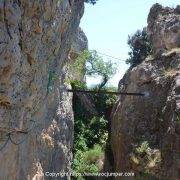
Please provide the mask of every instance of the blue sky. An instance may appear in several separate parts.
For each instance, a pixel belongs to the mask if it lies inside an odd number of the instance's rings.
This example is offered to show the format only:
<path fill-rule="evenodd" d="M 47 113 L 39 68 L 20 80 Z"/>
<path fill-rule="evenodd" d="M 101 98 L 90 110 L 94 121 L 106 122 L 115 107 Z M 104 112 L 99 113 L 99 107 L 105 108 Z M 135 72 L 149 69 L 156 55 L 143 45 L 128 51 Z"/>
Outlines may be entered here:
<path fill-rule="evenodd" d="M 180 0 L 99 0 L 95 6 L 87 4 L 86 3 L 85 12 L 80 25 L 83 30 L 88 38 L 89 44 L 89 49 L 98 51 L 118 58 L 124 60 L 129 56 L 127 54 L 129 50 L 127 43 L 127 36 L 133 34 L 137 29 L 141 29 L 147 25 L 147 18 L 149 11 L 150 7 L 155 3 L 159 3 L 165 6 L 169 6 L 174 7 L 178 4 L 180 4 Z M 121 61 L 113 60 L 118 63 L 118 71 L 115 76 L 111 79 L 110 84 L 117 86 L 119 81 L 122 77 L 128 67 L 125 62 Z M 87 84 L 94 84 L 98 82 L 98 78 L 94 79 L 95 78 L 87 78 Z M 108 57 L 104 57 L 105 61 Z"/>

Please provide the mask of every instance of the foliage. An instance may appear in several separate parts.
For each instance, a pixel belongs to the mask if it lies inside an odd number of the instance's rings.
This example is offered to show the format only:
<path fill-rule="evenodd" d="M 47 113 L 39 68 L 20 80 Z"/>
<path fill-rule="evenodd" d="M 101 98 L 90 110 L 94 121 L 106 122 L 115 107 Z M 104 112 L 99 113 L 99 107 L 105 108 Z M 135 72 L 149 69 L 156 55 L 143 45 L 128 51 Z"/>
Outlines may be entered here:
<path fill-rule="evenodd" d="M 116 73 L 116 64 L 110 61 L 104 62 L 106 61 L 103 61 L 102 57 L 99 56 L 96 51 L 93 50 L 93 51 L 84 50 L 76 59 L 73 64 L 72 62 L 69 67 L 69 71 L 72 72 L 76 73 L 76 76 L 80 75 L 79 76 L 81 77 L 85 75 L 86 76 L 91 76 L 95 77 L 100 76 L 102 79 L 102 81 L 99 86 L 99 89 L 103 88 L 111 77 Z M 73 79 L 75 77 L 73 77 L 69 79 Z"/>
<path fill-rule="evenodd" d="M 129 54 L 129 58 L 126 61 L 126 63 L 130 64 L 133 68 L 134 67 L 142 62 L 147 56 L 151 54 L 152 50 L 152 45 L 148 37 L 147 31 L 145 27 L 142 31 L 138 30 L 134 35 L 130 36 L 128 36 L 128 42 L 127 42 L 130 47 L 131 51 L 127 54 Z"/>
<path fill-rule="evenodd" d="M 97 0 L 85 0 L 86 3 L 89 3 L 94 5 L 95 3 L 96 5 Z"/>
<path fill-rule="evenodd" d="M 142 141 L 138 147 L 133 150 L 135 150 L 134 153 L 131 154 L 131 158 L 133 165 L 134 166 L 139 167 L 139 173 L 136 174 L 136 179 L 153 179 L 152 174 L 152 170 L 160 167 L 160 165 L 162 161 L 161 157 L 161 153 L 160 150 L 156 149 L 151 149 L 149 145 L 148 141 Z"/>
<path fill-rule="evenodd" d="M 82 82 L 77 80 L 73 80 L 69 83 L 71 83 L 72 89 L 87 89 L 86 83 L 84 82 Z"/>
<path fill-rule="evenodd" d="M 73 170 L 78 173 L 89 172 L 95 173 L 99 171 L 97 164 L 97 160 L 101 158 L 107 142 L 108 136 L 108 120 L 111 108 L 114 103 L 116 99 L 116 96 L 109 94 L 99 94 L 87 95 L 86 97 L 90 98 L 94 104 L 95 108 L 97 111 L 98 115 L 92 115 L 81 102 L 81 98 L 79 98 L 79 94 L 74 93 L 73 96 L 74 123 L 74 146 L 73 151 L 74 155 L 73 166 Z M 91 76 L 102 76 L 102 83 L 91 89 L 90 90 L 98 91 L 100 89 L 106 91 L 114 91 L 114 88 L 109 88 L 105 87 L 106 83 L 115 72 L 116 70 L 115 66 L 112 62 L 108 61 L 109 62 L 104 62 L 102 58 L 98 56 L 97 51 L 84 51 L 75 61 L 71 68 L 81 73 L 85 70 L 84 75 Z M 74 79 L 69 82 L 71 82 L 72 89 L 88 89 L 86 83 Z M 79 179 L 80 177 L 76 178 Z"/>
<path fill-rule="evenodd" d="M 73 163 L 73 168 L 75 172 L 80 173 L 98 173 L 99 171 L 99 169 L 97 165 L 98 160 L 102 158 L 103 156 L 103 149 L 98 145 L 93 145 L 95 146 L 91 149 L 84 151 L 77 151 L 77 153 L 75 155 Z"/>
<path fill-rule="evenodd" d="M 88 150 L 87 144 L 86 141 L 87 141 L 85 137 L 84 138 L 84 134 L 80 135 L 81 134 L 77 134 L 75 140 L 74 145 L 76 153 L 78 153 L 78 151 L 84 151 Z M 81 133 L 85 128 L 83 124 L 82 123 L 80 128 L 81 130 Z M 78 121 L 76 122 L 80 122 L 82 121 Z"/>
<path fill-rule="evenodd" d="M 96 107 L 96 109 L 100 116 L 102 116 L 106 119 L 110 119 L 109 118 L 111 111 L 112 107 L 115 103 L 117 99 L 117 96 L 112 94 L 101 93 L 99 94 L 94 94 L 94 96 L 92 98 L 94 103 Z M 100 90 L 107 92 L 106 91 L 110 92 L 111 91 L 115 91 L 118 89 L 111 87 L 105 87 Z M 98 91 L 99 86 L 96 87 L 91 90 Z"/>
<path fill-rule="evenodd" d="M 76 107 L 79 108 L 78 112 L 76 113 L 77 110 L 74 110 L 75 114 L 75 120 L 74 127 L 75 131 L 74 136 L 74 151 L 78 150 L 77 149 L 81 150 L 85 150 L 87 148 L 85 147 L 92 148 L 94 144 L 100 144 L 103 146 L 106 141 L 107 137 L 107 120 L 102 117 L 95 117 L 97 116 L 92 117 L 88 117 L 88 112 L 87 114 L 86 110 L 79 106 Z M 77 117 L 78 116 L 80 117 Z"/>
<path fill-rule="evenodd" d="M 180 116 L 177 116 L 176 121 L 176 122 L 180 123 Z"/>
<path fill-rule="evenodd" d="M 95 94 L 91 97 L 95 105 L 97 111 L 99 115 L 97 116 L 93 116 L 89 114 L 87 110 L 81 102 L 77 95 L 75 94 L 74 93 L 73 100 L 73 106 L 75 122 L 74 126 L 75 130 L 75 135 L 74 133 L 75 139 L 75 144 L 74 149 L 84 149 L 78 144 L 82 144 L 85 142 L 88 148 L 92 148 L 94 144 L 99 144 L 103 145 L 103 142 L 105 142 L 107 138 L 107 134 L 108 120 L 107 122 L 112 107 L 116 100 L 116 96 L 111 94 Z M 87 87 L 84 83 L 77 81 L 73 81 L 71 85 L 73 89 L 87 89 Z M 114 88 L 104 88 L 104 91 L 109 91 L 114 90 Z M 90 90 L 92 90 L 96 91 L 98 89 L 94 88 Z"/>
<path fill-rule="evenodd" d="M 137 148 L 136 149 L 137 153 L 142 154 L 147 152 L 145 151 L 147 151 L 149 147 L 149 143 L 146 141 L 142 142 L 142 144 Z"/>
<path fill-rule="evenodd" d="M 84 50 L 75 60 L 72 64 L 71 62 L 69 66 L 69 71 L 72 72 L 76 73 L 76 77 L 79 73 L 80 76 L 83 76 L 86 70 L 85 69 L 85 65 L 87 61 L 90 57 L 90 52 L 88 50 Z"/>
<path fill-rule="evenodd" d="M 106 142 L 101 140 L 104 139 L 105 139 L 107 135 L 106 136 L 107 132 L 107 120 L 106 120 L 102 117 L 93 117 L 89 122 L 86 127 L 86 131 L 84 133 L 85 136 L 87 141 L 86 144 L 87 142 L 88 147 L 92 147 L 93 145 L 97 143 L 101 144 L 102 146 L 104 145 L 100 143 L 102 143 Z"/>
<path fill-rule="evenodd" d="M 95 162 L 100 156 L 104 150 L 107 142 L 108 136 L 108 119 L 107 110 L 112 106 L 116 99 L 116 96 L 107 94 L 97 94 L 92 96 L 93 101 L 95 105 L 99 115 L 95 116 L 89 115 L 87 109 L 85 108 L 76 94 L 74 94 L 73 98 L 74 122 L 74 146 L 73 150 L 74 154 L 73 166 L 73 170 L 78 173 L 85 172 L 92 172 L 94 173 L 99 171 L 99 170 Z M 73 81 L 72 86 L 76 89 L 87 89 L 87 86 L 83 83 L 77 81 Z M 105 92 L 107 90 L 114 90 L 114 88 L 104 88 Z M 95 87 L 94 89 L 90 89 L 92 90 L 96 90 Z M 93 145 L 96 144 L 96 146 Z"/>
<path fill-rule="evenodd" d="M 116 68 L 116 64 L 110 61 L 106 61 L 108 62 L 103 61 L 102 57 L 99 56 L 96 51 L 91 51 L 90 54 L 89 58 L 87 59 L 86 68 L 86 75 L 91 76 L 98 76 L 102 77 L 102 81 L 99 86 L 99 88 L 103 88 L 111 77 L 115 74 L 117 69 Z"/>

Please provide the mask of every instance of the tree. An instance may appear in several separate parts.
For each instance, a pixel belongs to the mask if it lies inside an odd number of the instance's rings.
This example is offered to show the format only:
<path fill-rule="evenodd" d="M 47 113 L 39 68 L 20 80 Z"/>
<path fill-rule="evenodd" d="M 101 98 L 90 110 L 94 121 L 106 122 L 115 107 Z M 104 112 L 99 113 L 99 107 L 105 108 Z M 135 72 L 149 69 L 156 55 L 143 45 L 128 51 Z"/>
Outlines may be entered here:
<path fill-rule="evenodd" d="M 96 5 L 97 0 L 85 0 L 86 3 L 90 3 L 94 5 L 95 3 Z"/>
<path fill-rule="evenodd" d="M 74 126 L 74 144 L 73 151 L 74 157 L 72 167 L 74 172 L 79 173 L 89 172 L 90 173 L 96 173 L 100 171 L 98 166 L 98 162 L 102 157 L 103 153 L 105 150 L 107 144 L 108 132 L 110 126 L 109 123 L 110 110 L 115 102 L 116 100 L 116 96 L 111 94 L 93 94 L 93 96 L 89 94 L 75 93 L 73 95 Z M 104 91 L 110 91 L 115 90 L 105 86 L 107 82 L 110 78 L 116 71 L 115 64 L 110 61 L 104 62 L 102 58 L 98 55 L 96 51 L 89 51 L 85 50 L 76 60 L 71 68 L 76 72 L 81 73 L 88 76 L 95 76 L 93 77 L 102 76 L 102 82 L 97 86 L 90 89 L 96 91 L 100 89 L 98 88 L 103 88 Z M 88 89 L 86 82 L 83 82 L 76 80 L 71 81 L 72 89 Z M 92 113 L 89 107 L 93 107 L 97 113 Z M 87 100 L 85 102 L 83 98 Z"/>
<path fill-rule="evenodd" d="M 151 54 L 152 50 L 152 46 L 147 33 L 147 29 L 145 28 L 142 29 L 144 30 L 137 30 L 135 34 L 131 36 L 128 36 L 128 42 L 127 42 L 130 47 L 131 51 L 127 54 L 129 54 L 129 58 L 126 61 L 126 63 L 131 65 L 131 67 L 134 67 L 142 62 L 147 56 Z"/>
<path fill-rule="evenodd" d="M 112 61 L 106 61 L 108 62 L 103 61 L 102 57 L 99 56 L 96 51 L 91 51 L 90 54 L 89 58 L 87 59 L 86 66 L 86 75 L 91 76 L 98 76 L 102 77 L 102 81 L 99 86 L 99 89 L 103 88 L 111 77 L 116 73 L 116 70 L 115 63 L 110 62 Z"/>

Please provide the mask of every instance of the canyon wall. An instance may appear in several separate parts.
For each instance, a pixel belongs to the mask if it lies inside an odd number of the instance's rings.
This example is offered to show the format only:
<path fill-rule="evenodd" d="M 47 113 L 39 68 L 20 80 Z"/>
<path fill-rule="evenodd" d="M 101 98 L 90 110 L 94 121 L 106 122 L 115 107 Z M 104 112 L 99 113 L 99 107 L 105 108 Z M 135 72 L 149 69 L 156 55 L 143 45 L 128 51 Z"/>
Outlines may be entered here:
<path fill-rule="evenodd" d="M 114 168 L 116 172 L 134 172 L 136 177 L 140 177 L 143 179 L 169 179 L 176 180 L 180 178 L 180 6 L 174 9 L 155 4 L 151 9 L 148 18 L 148 33 L 153 45 L 153 54 L 145 59 L 142 63 L 135 67 L 128 70 L 119 84 L 119 90 L 127 92 L 141 92 L 147 95 L 143 97 L 133 96 L 120 96 L 112 112 L 111 127 L 111 143 L 114 159 Z M 126 179 L 124 176 L 122 179 Z M 130 177 L 134 179 L 135 177 Z"/>
<path fill-rule="evenodd" d="M 0 3 L 0 162 L 0 179 L 13 180 L 31 180 L 52 179 L 49 177 L 45 177 L 44 172 L 69 172 L 71 168 L 73 136 L 73 129 L 72 94 L 61 91 L 60 87 L 64 84 L 67 73 L 65 64 L 71 61 L 70 53 L 80 51 L 85 47 L 84 43 L 85 35 L 81 36 L 81 32 L 78 28 L 84 9 L 84 0 L 43 0 L 39 1 L 33 0 L 2 0 Z"/>

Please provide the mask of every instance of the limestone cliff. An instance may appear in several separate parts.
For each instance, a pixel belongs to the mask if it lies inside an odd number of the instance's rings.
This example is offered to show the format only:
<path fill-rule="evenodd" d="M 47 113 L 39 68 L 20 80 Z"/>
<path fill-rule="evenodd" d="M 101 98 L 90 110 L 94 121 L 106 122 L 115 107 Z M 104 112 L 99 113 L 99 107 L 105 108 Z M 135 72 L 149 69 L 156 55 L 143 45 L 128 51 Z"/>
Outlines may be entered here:
<path fill-rule="evenodd" d="M 150 95 L 148 97 L 120 96 L 112 112 L 111 142 L 114 159 L 114 167 L 116 172 L 135 172 L 136 177 L 140 176 L 143 179 L 170 179 L 175 180 L 180 178 L 180 12 L 179 5 L 176 9 L 170 8 L 163 8 L 160 4 L 156 4 L 151 8 L 148 20 L 148 32 L 152 41 L 154 51 L 154 55 L 145 59 L 141 64 L 128 71 L 120 82 L 119 86 L 120 90 L 128 92 L 145 92 Z"/>
<path fill-rule="evenodd" d="M 71 153 L 73 137 L 73 116 L 71 102 L 71 95 L 61 91 L 59 87 L 64 83 L 64 79 L 67 73 L 64 69 L 65 62 L 69 62 L 69 53 L 72 52 L 72 45 L 78 30 L 79 22 L 84 10 L 84 0 L 44 0 L 40 1 L 34 0 L 2 0 L 0 3 L 0 147 L 1 148 L 0 155 L 0 179 L 13 180 L 43 180 L 45 171 L 52 172 L 69 172 L 72 158 L 72 153 Z M 4 148 L 2 147 L 5 142 L 8 142 Z"/>

